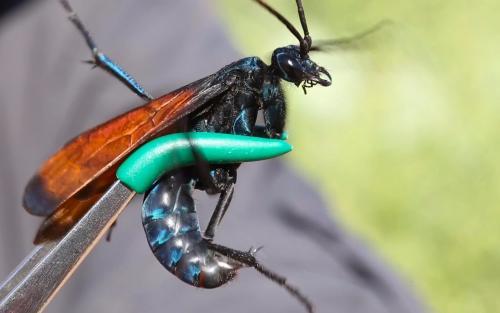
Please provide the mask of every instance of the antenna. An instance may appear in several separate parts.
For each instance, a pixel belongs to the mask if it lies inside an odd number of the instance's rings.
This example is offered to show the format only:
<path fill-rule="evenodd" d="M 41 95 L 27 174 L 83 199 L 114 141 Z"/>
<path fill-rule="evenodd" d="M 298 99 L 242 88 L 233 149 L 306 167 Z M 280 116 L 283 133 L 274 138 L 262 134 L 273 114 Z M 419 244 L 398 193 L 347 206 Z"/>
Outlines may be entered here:
<path fill-rule="evenodd" d="M 342 48 L 351 48 L 356 46 L 354 45 L 369 36 L 381 30 L 382 28 L 393 24 L 393 21 L 388 19 L 384 19 L 373 26 L 363 31 L 358 33 L 351 36 L 338 38 L 334 39 L 321 40 L 317 40 L 315 44 L 310 47 L 309 51 L 324 51 L 329 49 Z"/>
<path fill-rule="evenodd" d="M 296 0 L 298 8 L 299 15 L 303 30 L 304 30 L 305 36 L 303 37 L 297 29 L 282 15 L 273 8 L 267 4 L 264 0 L 254 0 L 282 22 L 291 32 L 299 41 L 302 55 L 307 55 L 312 44 L 312 41 L 309 35 L 308 29 L 305 17 L 303 6 L 301 0 Z"/>
<path fill-rule="evenodd" d="M 309 34 L 309 32 L 305 15 L 305 12 L 303 7 L 302 0 L 296 0 L 297 7 L 300 20 L 304 33 L 304 37 L 303 39 L 307 45 L 306 49 L 303 51 L 300 51 L 304 54 L 307 54 L 309 51 L 312 45 L 312 40 Z M 302 50 L 302 46 L 301 45 L 301 50 Z"/>

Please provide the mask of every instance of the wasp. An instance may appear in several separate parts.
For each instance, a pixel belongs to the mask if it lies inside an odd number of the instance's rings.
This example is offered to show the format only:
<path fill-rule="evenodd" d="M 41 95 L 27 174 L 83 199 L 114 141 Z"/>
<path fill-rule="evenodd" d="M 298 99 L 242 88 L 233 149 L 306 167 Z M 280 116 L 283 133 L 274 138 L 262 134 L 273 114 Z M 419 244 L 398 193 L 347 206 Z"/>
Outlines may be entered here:
<path fill-rule="evenodd" d="M 61 0 L 62 4 L 69 14 L 69 18 L 83 36 L 93 55 L 93 60 L 88 62 L 105 70 L 120 80 L 147 103 L 120 115 L 83 133 L 71 140 L 45 162 L 27 184 L 23 198 L 23 206 L 31 214 L 46 217 L 34 241 L 38 243 L 58 237 L 70 228 L 107 189 L 115 179 L 114 174 L 120 162 L 139 146 L 158 136 L 184 131 L 216 132 L 252 136 L 264 136 L 270 138 L 281 138 L 284 132 L 286 116 L 286 103 L 281 85 L 282 81 L 290 82 L 306 90 L 316 85 L 327 86 L 331 85 L 331 77 L 328 71 L 309 58 L 309 52 L 318 49 L 313 43 L 309 33 L 301 0 L 296 0 L 304 35 L 299 32 L 287 19 L 262 0 L 253 0 L 280 20 L 299 41 L 299 45 L 291 45 L 274 50 L 270 65 L 266 64 L 259 57 L 247 57 L 232 63 L 211 75 L 154 99 L 134 78 L 98 49 L 92 37 L 66 0 Z M 210 182 L 197 186 L 212 194 L 220 194 L 220 200 L 205 234 L 206 238 L 213 238 L 215 228 L 227 209 L 234 190 L 238 165 L 209 167 Z M 257 113 L 263 112 L 264 126 L 256 126 Z"/>
<path fill-rule="evenodd" d="M 223 133 L 271 138 L 283 138 L 286 118 L 286 103 L 281 82 L 289 82 L 305 90 L 317 86 L 330 86 L 332 82 L 330 73 L 311 59 L 309 52 L 359 39 L 374 31 L 378 26 L 353 37 L 323 42 L 319 45 L 315 45 L 309 33 L 302 0 L 295 0 L 303 34 L 296 29 L 287 19 L 263 0 L 253 0 L 276 17 L 297 39 L 299 43 L 275 49 L 269 65 L 257 57 L 243 58 L 224 67 L 215 73 L 157 98 L 153 98 L 135 79 L 100 50 L 82 22 L 66 0 L 60 0 L 71 20 L 85 40 L 94 58 L 89 63 L 110 73 L 147 103 L 124 113 L 79 135 L 67 143 L 43 164 L 27 184 L 23 198 L 23 206 L 31 214 L 46 217 L 33 242 L 39 243 L 57 238 L 68 231 L 104 193 L 116 179 L 115 172 L 122 161 L 136 149 L 151 139 L 168 134 L 187 131 Z M 238 164 L 225 165 L 205 165 L 206 175 L 188 169 L 181 174 L 170 173 L 156 183 L 146 196 L 143 208 L 143 223 L 150 246 L 160 262 L 184 281 L 199 287 L 216 287 L 226 283 L 234 277 L 236 270 L 244 266 L 253 266 L 297 295 L 297 291 L 285 284 L 285 280 L 263 268 L 253 257 L 255 250 L 245 253 L 217 245 L 212 242 L 215 232 L 230 204 L 237 178 Z M 219 194 L 219 200 L 203 235 L 200 231 L 192 196 L 193 189 L 203 190 L 210 194 Z M 184 230 L 183 234 L 188 234 L 180 242 L 181 247 L 169 247 L 173 242 L 169 235 L 177 234 L 170 227 L 167 221 L 175 216 L 185 218 L 178 220 L 176 225 Z M 197 247 L 191 253 L 192 258 L 186 258 L 185 246 Z M 190 261 L 194 259 L 200 260 L 212 266 L 200 267 Z M 261 111 L 265 124 L 257 125 L 257 115 Z M 300 295 L 308 308 L 312 310 L 309 301 Z"/>

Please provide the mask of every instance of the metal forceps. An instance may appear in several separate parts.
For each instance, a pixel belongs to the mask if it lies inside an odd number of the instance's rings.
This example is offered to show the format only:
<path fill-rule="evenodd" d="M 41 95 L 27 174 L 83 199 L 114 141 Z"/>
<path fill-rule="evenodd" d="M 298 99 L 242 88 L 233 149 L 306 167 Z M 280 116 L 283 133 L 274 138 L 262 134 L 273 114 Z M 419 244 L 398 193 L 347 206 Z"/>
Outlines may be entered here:
<path fill-rule="evenodd" d="M 174 169 L 195 164 L 196 158 L 191 149 L 195 149 L 209 164 L 238 163 L 261 160 L 275 157 L 291 151 L 291 146 L 284 140 L 213 133 L 203 133 L 182 133 L 163 136 L 149 142 L 142 146 L 129 156 L 119 167 L 116 174 L 118 179 L 69 232 L 62 238 L 36 246 L 0 286 L 0 313 L 33 313 L 42 311 L 107 231 L 136 193 L 145 193 L 161 175 Z"/>
<path fill-rule="evenodd" d="M 61 239 L 44 243 L 35 247 L 31 252 L 18 266 L 0 286 L 0 313 L 25 313 L 42 311 L 85 258 L 134 196 L 136 193 L 117 180 L 74 227 Z"/>

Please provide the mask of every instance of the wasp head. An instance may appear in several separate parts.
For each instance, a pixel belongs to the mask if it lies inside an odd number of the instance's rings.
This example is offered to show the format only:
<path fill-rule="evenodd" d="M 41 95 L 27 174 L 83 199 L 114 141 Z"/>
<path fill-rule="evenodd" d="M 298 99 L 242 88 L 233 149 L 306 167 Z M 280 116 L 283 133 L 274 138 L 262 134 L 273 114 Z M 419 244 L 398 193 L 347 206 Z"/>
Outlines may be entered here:
<path fill-rule="evenodd" d="M 280 78 L 293 83 L 297 86 L 302 85 L 305 90 L 318 84 L 322 86 L 330 86 L 332 81 L 331 76 L 326 69 L 318 65 L 309 58 L 308 54 L 304 54 L 300 46 L 291 45 L 290 46 L 279 48 L 273 52 L 271 65 L 275 72 Z"/>
<path fill-rule="evenodd" d="M 311 36 L 310 36 L 303 7 L 302 0 L 296 0 L 297 7 L 301 24 L 303 31 L 303 36 L 286 18 L 273 8 L 267 4 L 265 0 L 254 0 L 258 3 L 272 14 L 287 27 L 290 32 L 299 40 L 299 46 L 292 45 L 276 49 L 273 54 L 271 67 L 276 75 L 285 80 L 293 83 L 298 86 L 302 85 L 304 91 L 306 94 L 306 89 L 314 86 L 318 84 L 325 86 L 331 85 L 331 77 L 326 69 L 318 65 L 310 59 L 308 53 L 313 48 Z"/>

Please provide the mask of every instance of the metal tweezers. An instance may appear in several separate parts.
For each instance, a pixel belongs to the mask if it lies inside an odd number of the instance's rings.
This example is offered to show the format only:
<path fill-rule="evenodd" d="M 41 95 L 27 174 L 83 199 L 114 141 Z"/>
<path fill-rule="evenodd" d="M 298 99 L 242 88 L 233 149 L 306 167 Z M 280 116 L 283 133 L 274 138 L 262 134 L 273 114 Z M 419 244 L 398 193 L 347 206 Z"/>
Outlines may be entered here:
<path fill-rule="evenodd" d="M 136 193 L 117 180 L 101 198 L 67 234 L 59 240 L 47 242 L 37 246 L 30 253 L 18 266 L 0 286 L 0 313 L 29 313 L 42 311 L 86 257 L 100 239 L 107 231 Z"/>
<path fill-rule="evenodd" d="M 0 313 L 33 313 L 42 311 L 115 221 L 136 193 L 143 193 L 164 173 L 176 168 L 192 165 L 196 162 L 192 150 L 196 149 L 208 163 L 239 163 L 267 159 L 289 152 L 293 148 L 284 140 L 271 139 L 215 133 L 179 133 L 157 138 L 140 147 L 121 164 L 117 172 L 117 180 L 68 233 L 63 238 L 37 245 L 0 286 Z"/>

